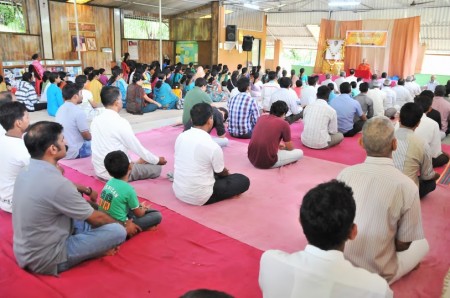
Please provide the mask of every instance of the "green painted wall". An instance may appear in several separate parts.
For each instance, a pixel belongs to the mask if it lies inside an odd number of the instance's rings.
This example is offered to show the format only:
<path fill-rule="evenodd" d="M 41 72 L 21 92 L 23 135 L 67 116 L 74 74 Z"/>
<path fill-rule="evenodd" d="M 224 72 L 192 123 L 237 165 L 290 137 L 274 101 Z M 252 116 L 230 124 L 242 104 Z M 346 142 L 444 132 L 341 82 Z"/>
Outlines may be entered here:
<path fill-rule="evenodd" d="M 415 75 L 416 79 L 416 82 L 421 86 L 425 85 L 430 80 L 431 74 L 417 74 Z M 436 78 L 438 82 L 442 85 L 446 85 L 448 80 L 450 80 L 450 75 L 436 75 Z"/>
<path fill-rule="evenodd" d="M 292 65 L 291 68 L 292 70 L 293 68 L 298 76 L 300 68 L 304 68 L 305 70 L 305 74 L 309 76 L 310 75 L 314 73 L 314 67 L 312 66 L 306 66 L 296 65 Z"/>

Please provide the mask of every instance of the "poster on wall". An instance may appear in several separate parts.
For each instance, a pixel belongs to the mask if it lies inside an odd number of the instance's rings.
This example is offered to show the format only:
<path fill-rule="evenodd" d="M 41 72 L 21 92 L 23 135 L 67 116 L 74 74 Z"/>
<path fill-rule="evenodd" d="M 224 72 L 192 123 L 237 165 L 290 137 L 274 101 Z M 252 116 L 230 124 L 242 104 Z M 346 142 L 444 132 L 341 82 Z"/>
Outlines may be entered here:
<path fill-rule="evenodd" d="M 186 64 L 192 63 L 197 64 L 198 62 L 198 43 L 195 41 L 177 41 L 176 44 L 176 54 L 175 63 L 179 63 Z"/>
<path fill-rule="evenodd" d="M 387 39 L 388 31 L 378 31 L 358 30 L 352 31 L 346 31 L 346 46 L 363 47 L 387 47 Z"/>
<path fill-rule="evenodd" d="M 138 41 L 136 40 L 128 40 L 128 52 L 130 55 L 130 59 L 133 60 L 138 60 L 139 58 L 138 49 L 139 51 L 138 45 Z"/>
<path fill-rule="evenodd" d="M 78 40 L 77 37 L 77 36 L 72 36 L 71 39 L 72 47 L 72 51 L 74 52 L 78 51 L 78 49 L 83 52 L 86 51 L 86 41 L 84 36 L 79 36 Z"/>
<path fill-rule="evenodd" d="M 331 39 L 327 39 L 327 48 L 325 54 L 325 59 L 328 60 L 342 60 L 343 58 L 344 40 Z"/>

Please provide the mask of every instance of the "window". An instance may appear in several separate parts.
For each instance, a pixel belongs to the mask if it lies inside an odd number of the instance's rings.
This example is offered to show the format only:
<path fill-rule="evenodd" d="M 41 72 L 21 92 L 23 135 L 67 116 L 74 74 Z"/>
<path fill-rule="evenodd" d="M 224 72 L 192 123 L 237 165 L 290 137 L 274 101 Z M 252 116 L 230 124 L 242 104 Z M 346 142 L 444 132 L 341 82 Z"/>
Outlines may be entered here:
<path fill-rule="evenodd" d="M 26 31 L 25 19 L 23 11 L 23 7 L 21 3 L 10 1 L 0 1 L 0 32 L 8 32 L 21 33 L 25 33 Z"/>
<path fill-rule="evenodd" d="M 450 55 L 433 55 L 425 54 L 423 63 L 421 73 L 425 74 L 446 75 L 449 73 L 448 66 L 450 63 Z"/>
<path fill-rule="evenodd" d="M 160 39 L 159 30 L 159 21 L 152 20 L 148 18 L 142 17 L 135 17 L 125 16 L 124 21 L 124 39 Z M 169 27 L 168 22 L 163 20 L 161 28 L 161 37 L 164 41 L 169 39 Z"/>
<path fill-rule="evenodd" d="M 274 59 L 274 47 L 272 46 L 266 46 L 265 57 L 265 59 L 270 60 Z"/>
<path fill-rule="evenodd" d="M 314 66 L 317 52 L 317 50 L 309 49 L 284 49 L 281 59 L 280 63 L 287 66 L 290 65 L 313 66 Z"/>

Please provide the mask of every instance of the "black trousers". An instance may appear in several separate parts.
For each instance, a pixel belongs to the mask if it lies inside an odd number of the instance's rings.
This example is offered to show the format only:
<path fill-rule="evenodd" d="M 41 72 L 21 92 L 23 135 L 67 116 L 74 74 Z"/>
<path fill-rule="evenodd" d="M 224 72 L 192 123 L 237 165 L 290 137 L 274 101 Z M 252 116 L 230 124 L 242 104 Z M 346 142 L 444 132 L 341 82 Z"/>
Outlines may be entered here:
<path fill-rule="evenodd" d="M 419 178 L 419 195 L 421 199 L 429 193 L 435 190 L 436 186 L 436 181 L 434 180 L 420 180 Z"/>
<path fill-rule="evenodd" d="M 211 204 L 228 199 L 245 192 L 249 189 L 250 184 L 250 180 L 245 176 L 241 174 L 231 174 L 224 177 L 220 177 L 216 176 L 215 178 L 216 180 L 213 189 L 213 193 L 210 198 L 205 204 L 206 205 Z"/>
<path fill-rule="evenodd" d="M 300 114 L 291 114 L 290 116 L 286 117 L 285 118 L 286 121 L 290 124 L 291 124 L 302 118 L 302 113 L 298 113 Z"/>
<path fill-rule="evenodd" d="M 251 139 L 252 133 L 253 132 L 249 132 L 247 133 L 242 135 L 238 135 L 232 134 L 230 133 L 231 136 L 236 138 L 245 139 Z"/>
<path fill-rule="evenodd" d="M 346 137 L 352 137 L 362 130 L 363 124 L 364 126 L 365 121 L 362 120 L 358 120 L 358 121 L 354 123 L 353 127 L 354 128 L 349 131 L 343 134 L 345 138 Z"/>
<path fill-rule="evenodd" d="M 443 154 L 442 154 L 435 158 L 432 158 L 432 162 L 433 168 L 435 167 L 439 167 L 445 165 L 449 162 L 449 157 L 447 155 Z"/>

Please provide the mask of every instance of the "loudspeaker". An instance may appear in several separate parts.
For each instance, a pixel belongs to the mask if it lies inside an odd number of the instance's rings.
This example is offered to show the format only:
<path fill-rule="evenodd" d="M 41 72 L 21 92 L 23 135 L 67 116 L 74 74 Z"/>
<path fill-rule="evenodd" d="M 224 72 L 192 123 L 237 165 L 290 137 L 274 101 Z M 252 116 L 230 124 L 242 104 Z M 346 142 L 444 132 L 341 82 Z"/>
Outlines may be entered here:
<path fill-rule="evenodd" d="M 245 51 L 252 51 L 252 47 L 254 38 L 253 36 L 245 36 L 243 37 L 242 50 Z"/>
<path fill-rule="evenodd" d="M 230 41 L 235 42 L 236 40 L 236 32 L 237 28 L 236 25 L 227 25 L 226 28 L 226 32 L 225 41 Z"/>

